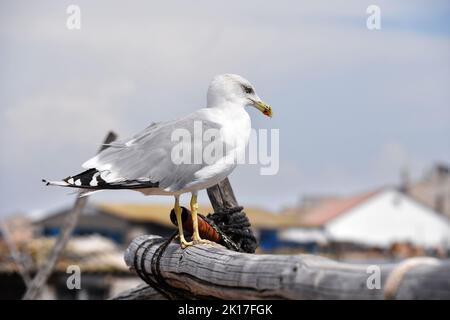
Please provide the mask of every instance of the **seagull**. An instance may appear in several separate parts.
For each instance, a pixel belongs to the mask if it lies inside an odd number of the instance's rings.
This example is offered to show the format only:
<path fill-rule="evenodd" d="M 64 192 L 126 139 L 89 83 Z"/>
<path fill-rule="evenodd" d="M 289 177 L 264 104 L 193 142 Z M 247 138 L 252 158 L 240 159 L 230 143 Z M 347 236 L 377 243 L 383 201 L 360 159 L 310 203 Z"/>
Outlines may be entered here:
<path fill-rule="evenodd" d="M 126 189 L 138 191 L 146 195 L 169 195 L 175 198 L 174 209 L 176 216 L 181 247 L 185 248 L 194 244 L 211 243 L 199 235 L 197 218 L 198 204 L 197 199 L 198 191 L 215 185 L 227 177 L 235 168 L 239 158 L 243 156 L 250 137 L 251 127 L 250 117 L 245 107 L 253 106 L 267 116 L 272 118 L 272 108 L 260 99 L 251 83 L 241 76 L 234 74 L 222 74 L 214 77 L 208 87 L 206 108 L 203 108 L 177 120 L 154 123 L 131 138 L 109 144 L 108 147 L 81 165 L 85 171 L 58 181 L 42 180 L 48 185 L 76 188 L 81 190 L 80 196 L 103 190 L 118 189 Z M 215 146 L 225 147 L 225 151 L 215 153 L 216 156 L 208 161 L 182 161 L 175 156 L 177 147 L 184 151 L 177 154 L 190 155 L 203 154 L 210 145 L 205 144 L 205 135 L 208 130 L 213 132 Z M 190 207 L 192 212 L 193 232 L 191 242 L 186 241 L 183 230 L 181 217 L 180 194 L 191 193 Z M 186 134 L 187 138 L 185 142 L 174 139 L 175 132 Z M 205 133 L 203 136 L 195 133 L 200 125 Z M 193 158 L 185 156 L 184 160 Z"/>

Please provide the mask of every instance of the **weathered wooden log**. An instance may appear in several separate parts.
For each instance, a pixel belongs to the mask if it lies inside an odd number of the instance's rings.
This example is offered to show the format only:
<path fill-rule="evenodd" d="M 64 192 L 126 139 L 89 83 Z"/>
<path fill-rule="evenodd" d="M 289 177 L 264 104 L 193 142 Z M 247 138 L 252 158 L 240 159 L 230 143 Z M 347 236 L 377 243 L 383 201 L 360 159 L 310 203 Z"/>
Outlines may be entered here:
<path fill-rule="evenodd" d="M 182 250 L 178 243 L 171 243 L 160 257 L 159 274 L 170 288 L 191 294 L 192 296 L 225 299 L 398 299 L 450 299 L 450 260 L 442 261 L 430 258 L 411 259 L 399 264 L 366 265 L 341 263 L 322 257 L 310 255 L 259 255 L 240 253 L 228 250 L 218 245 L 196 245 Z M 162 242 L 150 243 L 159 236 L 141 236 L 132 241 L 125 254 L 125 260 L 129 268 L 153 279 L 152 263 L 155 263 L 154 254 Z"/>
<path fill-rule="evenodd" d="M 122 292 L 116 296 L 112 297 L 111 300 L 166 300 L 166 297 L 165 297 L 160 293 L 158 291 L 151 287 L 146 284 L 142 284 L 134 288 Z"/>

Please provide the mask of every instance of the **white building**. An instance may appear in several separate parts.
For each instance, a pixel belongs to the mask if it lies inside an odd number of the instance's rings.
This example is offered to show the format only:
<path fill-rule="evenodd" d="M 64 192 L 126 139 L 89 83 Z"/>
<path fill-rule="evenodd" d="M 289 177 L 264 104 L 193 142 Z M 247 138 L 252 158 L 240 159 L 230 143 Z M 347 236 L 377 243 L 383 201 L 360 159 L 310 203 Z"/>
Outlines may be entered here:
<path fill-rule="evenodd" d="M 331 199 L 311 209 L 304 215 L 303 224 L 310 230 L 321 230 L 329 241 L 358 243 L 364 245 L 379 247 L 387 247 L 397 242 L 407 242 L 427 248 L 434 248 L 439 247 L 450 248 L 450 219 L 395 189 L 388 188 L 350 198 L 338 199 Z M 284 234 L 295 241 L 296 233 L 303 234 L 305 230 L 297 229 Z"/>

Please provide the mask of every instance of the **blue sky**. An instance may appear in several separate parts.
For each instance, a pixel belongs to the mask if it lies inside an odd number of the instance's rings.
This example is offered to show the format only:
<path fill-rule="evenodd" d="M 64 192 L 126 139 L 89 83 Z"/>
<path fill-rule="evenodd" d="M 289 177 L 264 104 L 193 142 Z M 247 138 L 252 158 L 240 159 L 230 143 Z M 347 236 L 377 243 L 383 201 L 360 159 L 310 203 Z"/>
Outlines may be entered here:
<path fill-rule="evenodd" d="M 450 58 L 450 3 L 446 1 L 283 1 L 263 4 L 259 1 L 229 1 L 219 4 L 202 0 L 193 2 L 179 1 L 156 2 L 146 1 L 115 2 L 111 1 L 42 1 L 34 3 L 23 1 L 2 1 L 0 8 L 0 147 L 0 215 L 51 208 L 73 202 L 67 190 L 43 187 L 40 178 L 61 178 L 79 171 L 81 163 L 95 152 L 106 131 L 113 129 L 123 137 L 129 136 L 153 122 L 176 118 L 204 106 L 207 86 L 213 75 L 228 72 L 241 74 L 255 85 L 259 95 L 273 106 L 276 116 L 270 120 L 249 109 L 254 128 L 280 128 L 280 172 L 274 176 L 261 176 L 257 165 L 247 165 L 237 168 L 230 178 L 239 200 L 244 205 L 254 205 L 277 209 L 296 203 L 301 195 L 317 193 L 350 194 L 398 182 L 400 169 L 407 166 L 413 177 L 418 177 L 435 162 L 450 162 Z M 125 191 L 94 195 L 93 200 L 156 202 L 173 200 L 161 197 L 148 198 Z M 382 30 L 370 32 L 366 27 L 366 7 L 372 4 L 380 5 Z M 66 8 L 71 3 L 81 7 L 81 31 L 69 31 L 66 27 Z M 202 193 L 199 200 L 207 202 L 206 194 Z"/>

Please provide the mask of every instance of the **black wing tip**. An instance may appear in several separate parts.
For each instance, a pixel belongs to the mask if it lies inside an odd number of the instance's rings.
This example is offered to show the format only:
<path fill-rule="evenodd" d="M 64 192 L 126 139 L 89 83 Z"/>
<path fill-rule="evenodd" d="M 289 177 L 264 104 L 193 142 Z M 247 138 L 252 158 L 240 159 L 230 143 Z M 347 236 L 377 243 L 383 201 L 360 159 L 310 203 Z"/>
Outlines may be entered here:
<path fill-rule="evenodd" d="M 55 185 L 67 187 L 72 187 L 82 189 L 98 190 L 117 189 L 126 189 L 130 190 L 150 188 L 159 188 L 159 182 L 155 182 L 149 181 L 144 182 L 136 180 L 128 180 L 118 183 L 109 183 L 103 180 L 100 175 L 96 176 L 97 182 L 98 184 L 94 186 L 90 184 L 95 175 L 99 172 L 95 169 L 89 169 L 77 175 L 67 177 L 61 181 L 61 184 L 46 180 L 47 179 L 40 179 L 47 186 L 51 185 Z M 69 182 L 70 179 L 76 180 L 80 180 L 81 184 L 74 184 L 74 181 Z M 62 184 L 63 181 L 66 184 Z"/>

